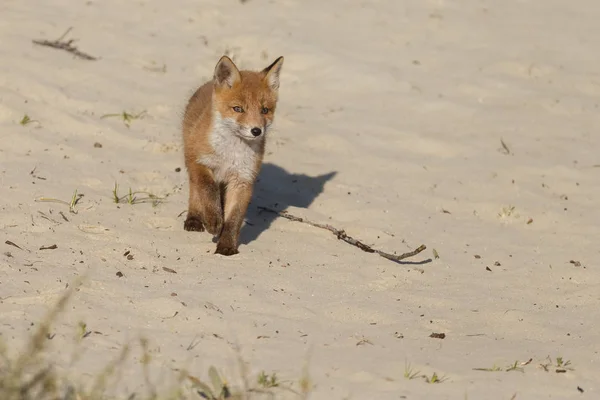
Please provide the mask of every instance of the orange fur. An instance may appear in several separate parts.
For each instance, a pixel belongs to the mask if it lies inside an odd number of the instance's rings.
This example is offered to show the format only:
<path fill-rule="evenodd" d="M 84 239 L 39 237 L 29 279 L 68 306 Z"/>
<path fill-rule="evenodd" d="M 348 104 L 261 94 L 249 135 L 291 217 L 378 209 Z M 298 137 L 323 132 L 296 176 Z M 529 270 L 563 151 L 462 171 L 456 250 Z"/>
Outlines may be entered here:
<path fill-rule="evenodd" d="M 263 160 L 265 145 L 265 137 L 272 122 L 278 98 L 279 76 L 284 57 L 278 58 L 273 64 L 261 71 L 240 71 L 228 57 L 223 56 L 215 68 L 213 80 L 202 85 L 189 100 L 183 120 L 184 157 L 189 177 L 190 192 L 188 214 L 183 228 L 189 231 L 206 231 L 219 237 L 216 253 L 230 255 L 237 253 L 239 232 L 252 194 L 253 186 Z"/>

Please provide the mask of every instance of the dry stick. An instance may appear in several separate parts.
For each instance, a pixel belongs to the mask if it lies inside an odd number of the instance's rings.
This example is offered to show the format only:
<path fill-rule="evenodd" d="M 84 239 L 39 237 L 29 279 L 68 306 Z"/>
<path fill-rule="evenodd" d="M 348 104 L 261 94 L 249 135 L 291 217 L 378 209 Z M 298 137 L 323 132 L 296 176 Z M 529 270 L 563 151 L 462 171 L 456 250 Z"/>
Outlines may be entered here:
<path fill-rule="evenodd" d="M 61 37 L 53 41 L 45 40 L 31 40 L 35 44 L 45 46 L 57 49 L 64 50 L 71 53 L 77 57 L 87 60 L 97 60 L 97 58 L 88 54 L 82 52 L 71 44 L 76 40 L 72 39 L 67 41 L 60 41 L 72 30 L 71 26 Z"/>
<path fill-rule="evenodd" d="M 340 230 L 330 225 L 326 224 L 316 223 L 303 218 L 292 215 L 285 211 L 279 211 L 266 207 L 258 206 L 259 210 L 276 214 L 289 220 L 299 222 L 330 231 L 339 239 L 364 251 L 370 253 L 376 253 L 382 257 L 395 262 L 399 262 L 404 259 L 412 257 L 420 253 L 426 249 L 426 245 L 421 245 L 416 249 L 410 252 L 404 253 L 400 255 L 391 254 L 380 250 L 375 249 L 352 237 L 346 234 L 344 230 Z M 423 270 L 419 269 L 417 270 L 421 271 Z"/>

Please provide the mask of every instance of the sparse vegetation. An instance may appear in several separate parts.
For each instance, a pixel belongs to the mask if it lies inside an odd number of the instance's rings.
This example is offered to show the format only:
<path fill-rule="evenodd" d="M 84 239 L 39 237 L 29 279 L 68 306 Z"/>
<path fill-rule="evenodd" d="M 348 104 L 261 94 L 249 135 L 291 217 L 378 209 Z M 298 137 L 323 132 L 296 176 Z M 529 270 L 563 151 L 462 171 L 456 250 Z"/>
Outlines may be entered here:
<path fill-rule="evenodd" d="M 263 370 L 258 374 L 257 382 L 261 387 L 266 388 L 271 388 L 280 386 L 280 383 L 276 374 L 277 373 L 273 373 L 270 375 L 266 374 Z"/>
<path fill-rule="evenodd" d="M 436 372 L 433 372 L 431 376 L 425 374 L 421 374 L 421 372 L 417 370 L 413 369 L 410 363 L 405 363 L 404 378 L 410 380 L 418 378 L 422 378 L 425 382 L 430 383 L 441 383 L 443 382 L 448 378 L 444 377 L 439 377 Z"/>
<path fill-rule="evenodd" d="M 437 383 L 441 383 L 445 381 L 447 379 L 444 377 L 439 377 L 436 372 L 432 372 L 434 373 L 430 377 L 426 375 L 424 375 L 422 376 L 427 383 L 431 383 L 432 384 Z"/>
<path fill-rule="evenodd" d="M 504 368 L 500 367 L 495 364 L 490 368 L 474 368 L 472 369 L 478 371 L 495 372 L 509 372 L 514 371 L 525 372 L 523 367 L 528 365 L 534 360 L 531 358 L 527 361 L 523 362 L 519 362 L 518 360 Z"/>
<path fill-rule="evenodd" d="M 64 378 L 55 368 L 46 355 L 51 336 L 51 326 L 65 309 L 74 292 L 81 286 L 81 280 L 70 286 L 38 326 L 22 352 L 15 357 L 9 356 L 7 344 L 0 340 L 0 400 L 128 400 L 132 399 L 147 400 L 191 400 L 196 399 L 219 400 L 229 399 L 234 400 L 251 399 L 253 394 L 264 394 L 276 399 L 276 391 L 284 390 L 293 394 L 299 399 L 307 399 L 312 387 L 306 370 L 298 383 L 300 390 L 296 391 L 290 387 L 283 386 L 275 373 L 268 374 L 261 372 L 256 379 L 257 386 L 244 385 L 243 389 L 232 387 L 213 365 L 208 371 L 209 384 L 183 370 L 178 374 L 177 385 L 163 392 L 158 391 L 150 379 L 149 366 L 152 360 L 148 340 L 141 338 L 139 342 L 143 352 L 141 363 L 145 379 L 145 389 L 149 394 L 132 393 L 127 397 L 117 398 L 108 394 L 113 392 L 120 373 L 120 369 L 130 354 L 131 346 L 125 345 L 114 360 L 106 365 L 94 378 L 89 386 L 85 387 Z M 85 322 L 79 322 L 75 339 L 77 344 L 90 334 Z M 246 373 L 245 368 L 241 368 L 242 373 Z M 242 379 L 248 383 L 247 376 Z"/>
<path fill-rule="evenodd" d="M 132 191 L 131 187 L 126 195 L 121 196 L 118 192 L 119 187 L 117 183 L 115 183 L 113 191 L 113 201 L 117 204 L 126 203 L 131 205 L 143 203 L 150 203 L 154 206 L 157 206 L 163 202 L 165 198 L 157 196 L 152 193 L 145 191 Z M 139 195 L 145 195 L 145 197 L 136 197 Z"/>
<path fill-rule="evenodd" d="M 562 359 L 564 357 L 558 357 L 554 360 L 548 356 L 546 359 L 546 362 L 539 364 L 539 368 L 543 369 L 544 371 L 549 372 L 552 370 L 557 373 L 565 373 L 568 371 L 572 371 L 574 370 L 571 365 L 571 361 Z M 533 359 L 531 357 L 528 361 L 522 362 L 516 361 L 512 364 L 504 368 L 500 367 L 495 364 L 490 368 L 474 368 L 472 369 L 478 371 L 495 372 L 509 372 L 513 371 L 524 372 L 524 367 L 532 363 Z"/>
<path fill-rule="evenodd" d="M 555 363 L 548 355 L 547 362 L 539 364 L 539 367 L 543 369 L 544 371 L 549 372 L 552 368 L 557 373 L 565 373 L 568 371 L 573 371 L 574 369 L 571 365 L 571 361 L 569 360 L 566 361 L 560 356 L 555 359 Z"/>
<path fill-rule="evenodd" d="M 478 371 L 495 372 L 500 372 L 505 370 L 503 368 L 498 366 L 495 363 L 492 367 L 488 368 L 474 368 L 472 369 Z"/>
<path fill-rule="evenodd" d="M 136 114 L 125 111 L 124 111 L 120 113 L 113 113 L 105 114 L 100 117 L 101 119 L 113 117 L 117 117 L 122 119 L 124 124 L 129 128 L 132 122 L 132 121 L 143 118 L 146 114 L 146 110 L 144 110 Z"/>
<path fill-rule="evenodd" d="M 524 372 L 524 369 L 520 366 L 519 365 L 519 361 L 517 360 L 511 365 L 507 367 L 505 371 L 508 372 L 513 371 Z"/>
<path fill-rule="evenodd" d="M 416 378 L 420 376 L 420 371 L 415 371 L 412 367 L 410 363 L 405 363 L 404 379 L 405 378 L 411 380 Z"/>
<path fill-rule="evenodd" d="M 44 197 L 40 197 L 34 200 L 37 202 L 50 202 L 64 204 L 69 206 L 69 211 L 74 214 L 77 214 L 76 206 L 80 200 L 84 195 L 79 193 L 76 188 L 71 198 L 70 202 L 54 198 Z"/>
<path fill-rule="evenodd" d="M 498 212 L 498 217 L 504 219 L 506 219 L 512 217 L 518 217 L 518 216 L 515 212 L 515 206 L 509 205 L 510 206 L 503 207 L 499 213 Z"/>
<path fill-rule="evenodd" d="M 20 124 L 23 126 L 25 126 L 31 123 L 36 122 L 40 123 L 39 122 L 30 118 L 27 114 L 24 114 L 23 118 L 20 120 Z"/>

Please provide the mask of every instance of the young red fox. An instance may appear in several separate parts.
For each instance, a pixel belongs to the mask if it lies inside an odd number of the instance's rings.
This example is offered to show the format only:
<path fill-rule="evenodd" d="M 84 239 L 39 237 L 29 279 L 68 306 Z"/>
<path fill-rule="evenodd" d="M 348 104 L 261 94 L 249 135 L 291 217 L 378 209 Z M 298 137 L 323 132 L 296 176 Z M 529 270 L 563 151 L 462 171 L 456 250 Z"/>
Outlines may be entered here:
<path fill-rule="evenodd" d="M 261 72 L 239 71 L 228 56 L 223 56 L 216 65 L 213 79 L 199 88 L 190 99 L 185 111 L 183 128 L 185 162 L 189 175 L 189 204 L 187 218 L 183 224 L 186 231 L 207 231 L 211 234 L 219 236 L 216 253 L 224 255 L 237 254 L 239 232 L 251 198 L 254 183 L 262 163 L 267 131 L 272 122 L 278 98 L 279 78 L 283 62 L 282 56 Z"/>

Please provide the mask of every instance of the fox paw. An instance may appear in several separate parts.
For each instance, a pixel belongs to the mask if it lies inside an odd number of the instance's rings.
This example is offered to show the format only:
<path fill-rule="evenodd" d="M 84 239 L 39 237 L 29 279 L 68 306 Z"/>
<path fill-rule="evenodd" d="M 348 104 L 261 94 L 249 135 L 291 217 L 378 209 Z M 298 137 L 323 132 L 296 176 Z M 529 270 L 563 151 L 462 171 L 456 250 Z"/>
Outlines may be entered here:
<path fill-rule="evenodd" d="M 208 214 L 205 218 L 204 226 L 207 232 L 215 236 L 220 234 L 223 226 L 223 218 L 218 214 Z"/>
<path fill-rule="evenodd" d="M 192 216 L 188 216 L 184 223 L 184 229 L 187 231 L 192 231 L 203 232 L 205 229 L 203 224 L 201 220 L 197 217 Z"/>
<path fill-rule="evenodd" d="M 239 252 L 235 247 L 227 246 L 222 245 L 218 244 L 216 249 L 215 254 L 220 254 L 225 256 L 229 256 L 234 255 L 239 253 Z"/>

